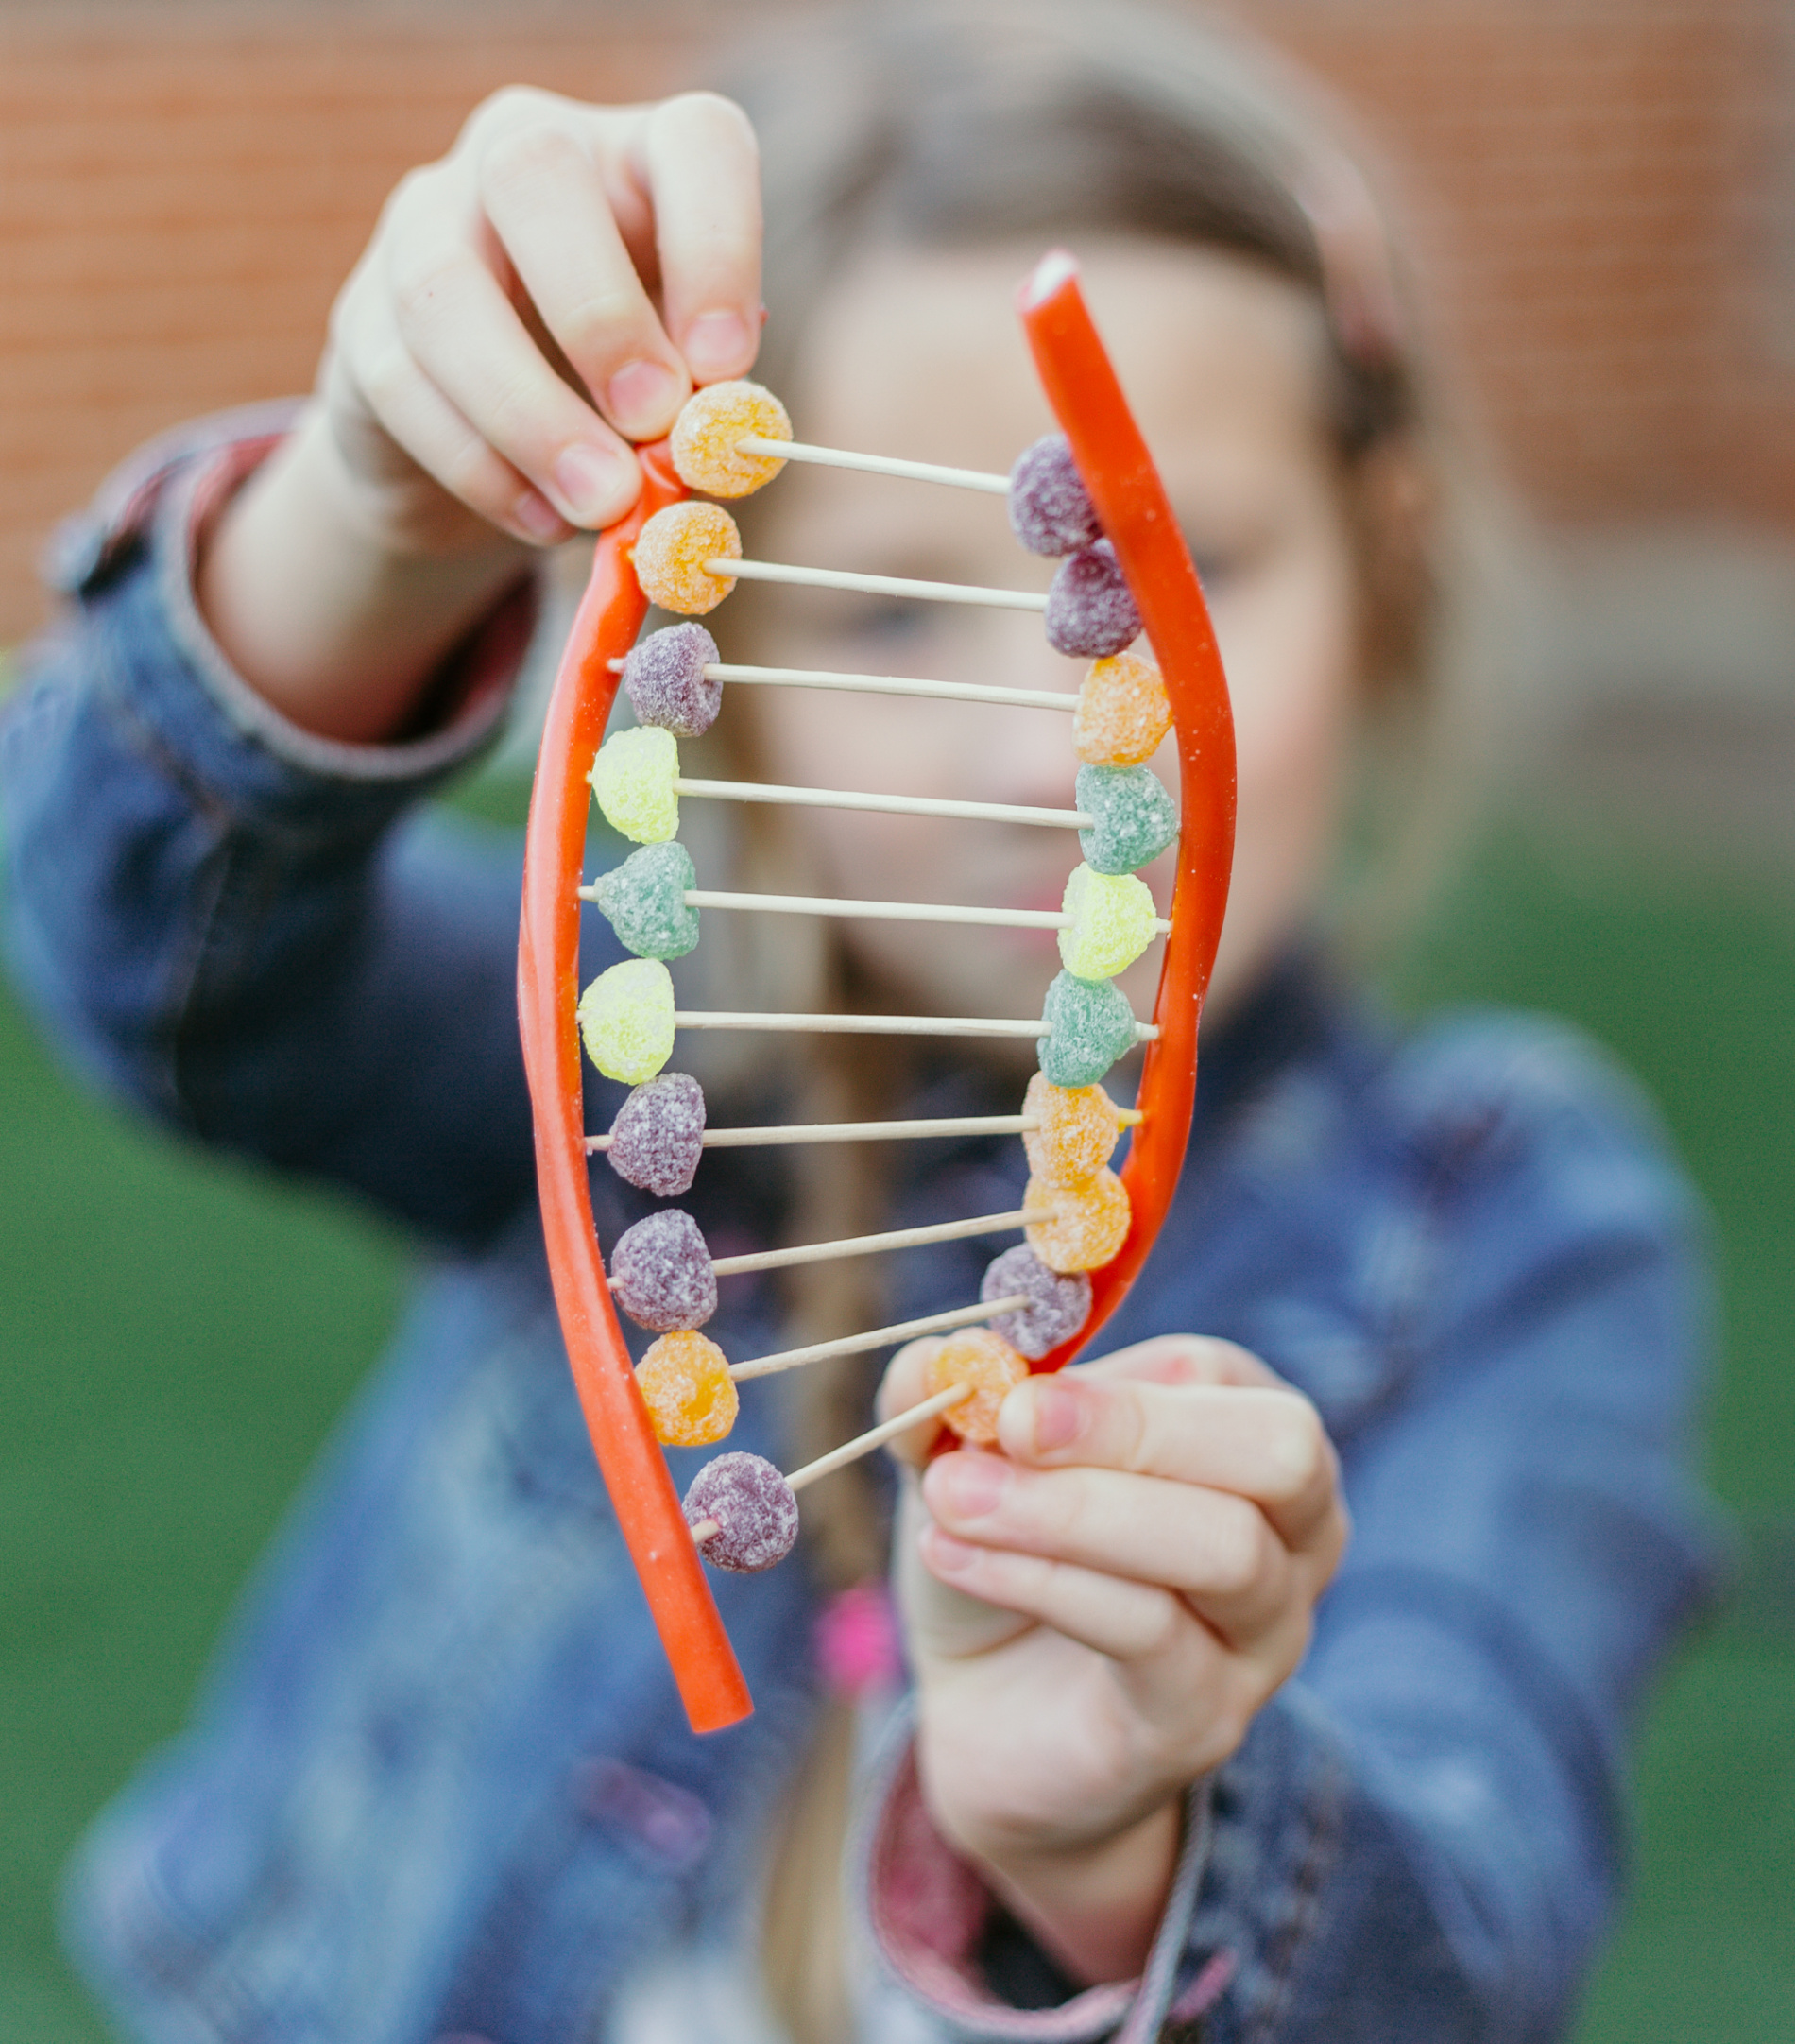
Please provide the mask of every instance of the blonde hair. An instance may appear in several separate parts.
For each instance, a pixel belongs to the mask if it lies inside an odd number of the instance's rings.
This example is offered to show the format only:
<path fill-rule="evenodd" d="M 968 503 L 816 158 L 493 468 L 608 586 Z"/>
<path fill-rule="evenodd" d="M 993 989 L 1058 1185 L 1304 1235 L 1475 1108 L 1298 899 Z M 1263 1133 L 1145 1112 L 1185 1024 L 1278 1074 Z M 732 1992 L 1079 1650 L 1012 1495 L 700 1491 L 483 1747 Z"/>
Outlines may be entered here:
<path fill-rule="evenodd" d="M 1468 745 L 1481 681 L 1463 458 L 1444 423 L 1438 383 L 1426 367 L 1409 276 L 1338 111 L 1312 86 L 1234 31 L 1148 6 L 953 1 L 953 5 L 851 6 L 806 21 L 722 84 L 745 105 L 761 138 L 767 219 L 765 344 L 757 376 L 790 395 L 814 308 L 856 252 L 882 246 L 958 246 L 1121 233 L 1226 250 L 1311 293 L 1325 318 L 1319 397 L 1359 558 L 1368 730 L 1382 778 L 1378 809 L 1386 823 L 1367 859 L 1361 922 L 1393 924 L 1416 878 L 1436 868 L 1445 823 L 1463 797 L 1449 763 Z M 769 1890 L 766 1951 L 768 1986 L 799 2044 L 843 2034 L 839 1959 L 794 1895 L 839 1841 L 846 1744 L 838 1710 L 802 1785 Z M 825 936 L 808 947 L 782 929 L 776 951 L 704 949 L 686 970 L 741 989 L 777 979 L 780 1005 L 866 1003 L 851 959 Z M 885 1544 L 875 1490 L 863 1468 L 840 1473 L 807 1499 L 807 1542 L 826 1587 L 880 1568 Z M 878 1225 L 883 1152 L 845 1146 L 799 1154 L 793 1227 L 798 1236 Z M 799 1113 L 855 1120 L 887 1109 L 903 1072 L 828 1037 L 789 1079 Z M 803 1339 L 880 1324 L 875 1270 L 865 1262 L 810 1267 L 791 1294 Z M 863 1423 L 874 1371 L 855 1366 L 806 1375 L 796 1415 L 800 1452 L 832 1444 Z M 758 885 L 801 884 L 794 849 L 758 811 L 732 850 Z M 753 598 L 741 593 L 730 626 L 753 629 Z"/>

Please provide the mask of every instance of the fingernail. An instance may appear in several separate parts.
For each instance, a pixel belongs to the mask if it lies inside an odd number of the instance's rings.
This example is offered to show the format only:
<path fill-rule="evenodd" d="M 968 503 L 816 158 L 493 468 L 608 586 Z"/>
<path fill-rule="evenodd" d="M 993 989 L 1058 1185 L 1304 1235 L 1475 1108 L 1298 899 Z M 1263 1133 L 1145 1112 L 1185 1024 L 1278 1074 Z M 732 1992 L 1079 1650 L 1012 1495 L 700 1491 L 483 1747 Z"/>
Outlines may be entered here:
<path fill-rule="evenodd" d="M 607 410 L 613 422 L 632 438 L 645 438 L 664 433 L 670 426 L 686 393 L 685 380 L 660 362 L 641 360 L 629 363 L 613 374 L 607 384 Z"/>
<path fill-rule="evenodd" d="M 1077 1439 L 1085 1421 L 1085 1402 L 1080 1393 L 1068 1384 L 1039 1381 L 1032 1387 L 1033 1448 L 1037 1453 L 1064 1449 Z"/>
<path fill-rule="evenodd" d="M 740 373 L 751 361 L 756 338 L 744 319 L 734 311 L 711 311 L 694 319 L 686 335 L 684 351 L 688 364 L 698 378 L 707 379 Z"/>
<path fill-rule="evenodd" d="M 938 1503 L 958 1517 L 974 1518 L 991 1513 L 1002 1500 L 1011 1481 L 1009 1467 L 1000 1456 L 978 1452 L 958 1451 L 936 1462 L 932 1472 Z"/>
<path fill-rule="evenodd" d="M 556 543 L 569 535 L 569 525 L 553 505 L 534 490 L 525 490 L 515 502 L 512 511 L 514 524 L 529 540 L 543 545 Z"/>
<path fill-rule="evenodd" d="M 568 516 L 580 525 L 598 526 L 617 516 L 631 502 L 624 460 L 610 451 L 577 442 L 564 449 L 554 464 L 554 480 Z"/>

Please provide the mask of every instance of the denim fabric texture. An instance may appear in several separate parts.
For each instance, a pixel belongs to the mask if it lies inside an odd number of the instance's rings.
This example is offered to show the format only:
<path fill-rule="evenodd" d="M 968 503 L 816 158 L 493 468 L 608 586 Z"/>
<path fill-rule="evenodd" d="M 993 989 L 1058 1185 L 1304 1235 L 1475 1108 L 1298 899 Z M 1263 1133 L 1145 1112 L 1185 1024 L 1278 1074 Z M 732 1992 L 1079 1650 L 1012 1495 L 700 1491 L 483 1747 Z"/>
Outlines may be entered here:
<path fill-rule="evenodd" d="M 760 1708 L 748 1724 L 704 1742 L 689 1734 L 590 1455 L 548 1296 L 514 1005 L 518 861 L 416 806 L 493 732 L 529 608 L 521 594 L 462 649 L 444 727 L 404 747 L 334 747 L 290 730 L 230 673 L 192 605 L 189 571 L 197 496 L 255 426 L 203 427 L 140 466 L 60 547 L 72 598 L 0 730 L 13 969 L 57 1045 L 93 1080 L 195 1137 L 349 1189 L 416 1228 L 428 1262 L 393 1353 L 363 1391 L 249 1589 L 184 1735 L 97 1822 L 70 1875 L 66 1921 L 78 1959 L 128 2034 L 163 2044 L 414 2044 L 452 2035 L 546 2044 L 603 2036 L 607 2001 L 647 1952 L 735 1921 L 773 1808 L 809 1734 L 814 1590 L 800 1561 L 756 1579 L 712 1579 Z M 1315 1400 L 1342 1453 L 1356 1537 L 1303 1667 L 1209 1784 L 1213 1834 L 1166 2001 L 1207 1979 L 1205 2044 L 1542 2041 L 1563 2035 L 1622 1878 L 1627 1736 L 1649 1675 L 1710 1581 L 1711 1530 L 1686 1471 L 1708 1331 L 1701 1217 L 1630 1084 L 1570 1031 L 1534 1018 L 1462 1013 L 1402 1036 L 1293 959 L 1206 1045 L 1190 1157 L 1172 1216 L 1106 1345 L 1185 1329 L 1239 1341 Z M 1024 1169 L 1017 1143 L 918 1146 L 893 1195 L 892 1225 L 1015 1207 Z M 721 1166 L 715 1152 L 687 1205 L 714 1239 L 762 1240 L 778 1221 L 765 1183 Z M 894 1318 L 973 1297 L 990 1245 L 957 1243 L 904 1261 Z M 782 1345 L 769 1291 L 731 1280 L 712 1332 L 737 1355 Z M 746 1387 L 735 1445 L 781 1458 L 782 1398 L 775 1380 Z M 605 1241 L 649 1205 L 599 1167 L 592 1182 Z M 943 2018 L 944 2035 L 1027 2035 L 974 2014 Z M 918 1111 L 950 1111 L 960 1079 L 944 1074 Z M 608 1123 L 619 1091 L 592 1081 L 592 1125 Z"/>

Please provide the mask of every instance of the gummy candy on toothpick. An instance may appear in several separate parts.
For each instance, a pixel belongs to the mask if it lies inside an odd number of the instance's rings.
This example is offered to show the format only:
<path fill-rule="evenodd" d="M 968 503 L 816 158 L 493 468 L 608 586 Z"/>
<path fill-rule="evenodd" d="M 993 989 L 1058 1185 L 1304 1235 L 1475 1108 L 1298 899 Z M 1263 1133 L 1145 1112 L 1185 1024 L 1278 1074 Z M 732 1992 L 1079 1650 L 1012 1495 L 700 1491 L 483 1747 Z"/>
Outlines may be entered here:
<path fill-rule="evenodd" d="M 612 1169 L 628 1183 L 665 1198 L 678 1196 L 690 1189 L 701 1159 L 706 1121 L 705 1098 L 700 1082 L 687 1074 L 664 1073 L 633 1089 L 612 1122 L 607 1158 Z"/>
<path fill-rule="evenodd" d="M 780 401 L 761 386 L 746 380 L 730 380 L 699 388 L 684 404 L 670 436 L 670 454 L 676 472 L 687 487 L 717 497 L 735 498 L 753 493 L 778 475 L 785 464 L 782 457 L 740 452 L 736 443 L 744 437 L 788 441 L 793 438 L 790 418 Z"/>
<path fill-rule="evenodd" d="M 1073 715 L 1072 737 L 1077 755 L 1086 764 L 1107 766 L 1136 765 L 1151 758 L 1170 730 L 1172 720 L 1170 699 L 1157 665 L 1138 653 L 1125 651 L 1093 661 L 1081 686 Z"/>
<path fill-rule="evenodd" d="M 1077 1088 L 1094 1084 L 1138 1040 L 1136 1020 L 1126 999 L 1111 982 L 1086 982 L 1063 970 L 1049 986 L 1043 1011 L 1043 1036 L 1036 1041 L 1040 1071 L 1055 1087 Z"/>
<path fill-rule="evenodd" d="M 708 1522 L 715 1529 L 698 1543 L 700 1552 L 711 1564 L 733 1572 L 757 1572 L 773 1566 L 790 1553 L 797 1537 L 799 1520 L 796 1497 L 781 1473 L 768 1461 L 748 1453 L 731 1451 L 703 1467 L 686 1492 L 681 1507 L 688 1525 L 695 1528 Z"/>
<path fill-rule="evenodd" d="M 1065 435 L 1049 435 L 1024 450 L 1012 467 L 1007 502 L 1012 529 L 1022 547 L 1040 556 L 1067 556 L 1091 546 L 1100 537 L 1103 530 Z"/>
<path fill-rule="evenodd" d="M 986 1327 L 973 1327 L 958 1331 L 941 1339 L 927 1366 L 928 1391 L 931 1396 L 961 1384 L 972 1385 L 972 1394 L 941 1415 L 945 1425 L 962 1438 L 983 1445 L 996 1441 L 998 1412 L 1008 1392 L 1028 1376 L 1027 1363 L 1011 1344 Z"/>
<path fill-rule="evenodd" d="M 587 987 L 575 1010 L 587 1054 L 603 1075 L 633 1086 L 654 1078 L 671 1056 L 675 1038 L 675 998 L 671 976 L 662 963 L 647 959 L 630 959 L 609 968 Z"/>
<path fill-rule="evenodd" d="M 739 1410 L 739 1396 L 721 1348 L 699 1332 L 681 1330 L 664 1333 L 649 1347 L 635 1368 L 636 1381 L 649 1412 L 656 1436 L 662 1445 L 685 1447 L 709 1446 L 728 1435 Z"/>
<path fill-rule="evenodd" d="M 717 1289 L 713 1264 L 702 1233 L 690 1215 L 675 1208 L 651 1213 L 625 1230 L 613 1248 L 608 1274 L 610 1288 L 620 1306 L 638 1324 L 658 1332 L 695 1329 L 710 1319 L 717 1307 Z"/>
<path fill-rule="evenodd" d="M 1027 1244 L 1050 1269 L 1063 1273 L 1099 1269 L 1113 1260 L 1127 1236 L 1131 1211 L 1127 1191 L 1117 1174 L 1106 1169 L 1081 1185 L 1068 1186 L 1040 1177 L 1031 1177 L 1024 1194 L 1024 1208 L 1051 1209 L 1051 1216 L 1025 1228 Z"/>
<path fill-rule="evenodd" d="M 686 903 L 685 891 L 696 885 L 695 872 L 688 851 L 675 841 L 646 844 L 596 881 L 592 896 L 625 948 L 640 956 L 663 960 L 682 956 L 696 947 L 700 932 L 698 912 Z"/>
<path fill-rule="evenodd" d="M 623 686 L 641 724 L 663 728 L 681 737 L 696 737 L 708 730 L 720 712 L 723 681 L 707 676 L 705 670 L 721 659 L 716 642 L 705 627 L 690 620 L 658 630 L 638 643 L 625 659 L 622 674 Z"/>
<path fill-rule="evenodd" d="M 1103 540 L 1068 558 L 1056 572 L 1050 588 L 1044 620 L 1047 639 L 1056 651 L 1075 657 L 1101 657 L 1118 654 L 1137 637 L 1142 627 L 1139 614 L 1110 541 Z"/>
<path fill-rule="evenodd" d="M 1039 1123 L 1040 1126 L 1024 1132 L 1023 1142 L 1031 1169 L 1037 1176 L 1072 1185 L 1087 1181 L 1107 1166 L 1120 1138 L 1121 1123 L 1117 1109 L 1101 1085 L 1064 1088 L 1053 1084 L 1039 1072 L 1029 1082 L 1022 1113 Z"/>
<path fill-rule="evenodd" d="M 678 799 L 675 787 L 679 766 L 677 742 L 669 730 L 654 727 L 640 727 L 612 732 L 601 745 L 589 778 L 601 812 L 613 830 L 640 844 L 655 844 L 674 839 L 678 829 Z"/>
<path fill-rule="evenodd" d="M 1090 1280 L 1083 1272 L 1063 1274 L 1051 1270 L 1024 1244 L 1004 1251 L 988 1266 L 981 1286 L 981 1299 L 986 1302 L 1020 1294 L 1027 1297 L 1028 1304 L 992 1319 L 989 1328 L 1028 1360 L 1037 1360 L 1077 1334 L 1089 1316 L 1092 1295 Z"/>
<path fill-rule="evenodd" d="M 1170 793 L 1148 765 L 1111 767 L 1087 764 L 1079 767 L 1075 782 L 1075 799 L 1079 809 L 1092 816 L 1093 826 L 1080 833 L 1080 845 L 1087 864 L 1099 874 L 1130 874 L 1150 862 L 1175 841 L 1178 828 L 1176 809 Z"/>
<path fill-rule="evenodd" d="M 710 574 L 705 563 L 714 558 L 741 558 L 741 539 L 733 519 L 719 505 L 688 500 L 666 507 L 646 520 L 630 556 L 640 586 L 649 601 L 679 615 L 704 615 L 720 604 L 735 586 L 734 576 Z"/>
<path fill-rule="evenodd" d="M 1124 970 L 1145 952 L 1156 934 L 1156 910 L 1149 888 L 1133 874 L 1103 874 L 1083 864 L 1070 874 L 1063 897 L 1062 909 L 1073 921 L 1058 933 L 1058 945 L 1064 967 L 1078 978 L 1089 981 L 1107 980 Z"/>

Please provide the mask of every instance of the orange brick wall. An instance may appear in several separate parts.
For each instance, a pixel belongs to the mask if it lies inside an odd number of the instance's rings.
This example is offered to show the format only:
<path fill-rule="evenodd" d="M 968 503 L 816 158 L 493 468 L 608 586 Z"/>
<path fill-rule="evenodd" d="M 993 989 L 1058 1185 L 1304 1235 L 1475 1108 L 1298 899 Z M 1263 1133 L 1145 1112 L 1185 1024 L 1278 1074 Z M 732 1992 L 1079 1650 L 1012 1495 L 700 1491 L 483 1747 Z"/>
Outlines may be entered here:
<path fill-rule="evenodd" d="M 1784 113 L 1790 74 L 1775 0 L 1268 0 L 1249 17 L 1342 86 L 1401 163 L 1430 231 L 1443 305 L 1508 463 L 1549 516 L 1594 523 L 1708 512 L 1795 525 L 1795 178 Z M 43 615 L 29 566 L 47 528 L 135 439 L 186 414 L 306 384 L 331 297 L 399 172 L 443 148 L 476 98 L 512 77 L 594 96 L 636 94 L 679 79 L 694 18 L 742 25 L 745 8 L 459 6 L 427 14 L 258 5 L 0 13 L 0 644 Z"/>

